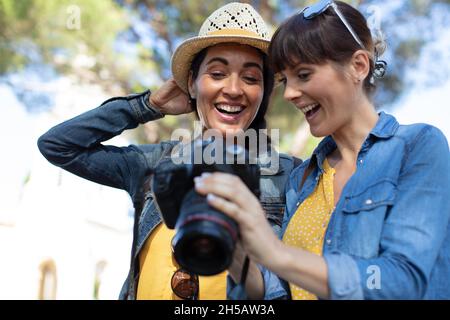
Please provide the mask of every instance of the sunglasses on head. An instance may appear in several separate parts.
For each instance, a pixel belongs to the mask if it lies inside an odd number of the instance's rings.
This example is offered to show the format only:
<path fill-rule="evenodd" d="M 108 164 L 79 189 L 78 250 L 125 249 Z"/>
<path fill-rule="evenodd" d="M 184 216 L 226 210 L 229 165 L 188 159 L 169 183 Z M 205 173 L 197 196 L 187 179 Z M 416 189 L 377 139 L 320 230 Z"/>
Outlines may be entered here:
<path fill-rule="evenodd" d="M 304 8 L 299 14 L 303 14 L 303 18 L 307 20 L 313 19 L 323 13 L 329 8 L 331 7 L 350 33 L 361 48 L 368 51 L 361 40 L 351 26 L 334 1 L 328 0 L 322 0 L 310 6 Z M 385 73 L 387 65 L 385 61 L 378 59 L 378 54 L 375 49 L 375 66 L 373 74 L 374 77 L 379 78 L 383 77 Z"/>

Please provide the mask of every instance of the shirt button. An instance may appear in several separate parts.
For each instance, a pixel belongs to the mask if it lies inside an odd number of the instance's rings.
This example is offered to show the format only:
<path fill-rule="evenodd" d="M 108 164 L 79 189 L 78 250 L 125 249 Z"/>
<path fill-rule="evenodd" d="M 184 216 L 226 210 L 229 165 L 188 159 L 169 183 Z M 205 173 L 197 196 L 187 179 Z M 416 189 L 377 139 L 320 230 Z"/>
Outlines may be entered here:
<path fill-rule="evenodd" d="M 327 239 L 326 242 L 327 245 L 330 245 L 331 244 L 331 240 L 329 239 Z"/>
<path fill-rule="evenodd" d="M 300 204 L 300 202 L 297 202 L 296 204 L 297 208 Z"/>
<path fill-rule="evenodd" d="M 363 159 L 360 159 L 359 162 L 361 165 L 363 163 Z"/>
<path fill-rule="evenodd" d="M 374 202 L 370 199 L 367 199 L 365 202 L 366 205 L 370 205 Z"/>

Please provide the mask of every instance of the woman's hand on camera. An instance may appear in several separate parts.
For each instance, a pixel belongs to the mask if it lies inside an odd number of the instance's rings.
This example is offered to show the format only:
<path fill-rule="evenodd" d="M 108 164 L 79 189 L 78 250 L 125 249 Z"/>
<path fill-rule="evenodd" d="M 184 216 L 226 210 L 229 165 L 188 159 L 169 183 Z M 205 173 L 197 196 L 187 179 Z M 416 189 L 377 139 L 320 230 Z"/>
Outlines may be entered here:
<path fill-rule="evenodd" d="M 205 174 L 200 177 L 195 178 L 195 187 L 197 192 L 203 195 L 207 195 L 207 200 L 210 205 L 234 219 L 239 225 L 242 246 L 249 256 L 250 260 L 265 265 L 269 262 L 281 243 L 273 231 L 265 217 L 265 213 L 258 199 L 247 187 L 238 176 L 218 172 L 211 174 Z"/>
<path fill-rule="evenodd" d="M 189 113 L 193 111 L 188 95 L 177 85 L 174 79 L 168 79 L 160 88 L 150 94 L 149 101 L 151 106 L 157 109 L 162 113 L 168 115 L 175 115 Z"/>

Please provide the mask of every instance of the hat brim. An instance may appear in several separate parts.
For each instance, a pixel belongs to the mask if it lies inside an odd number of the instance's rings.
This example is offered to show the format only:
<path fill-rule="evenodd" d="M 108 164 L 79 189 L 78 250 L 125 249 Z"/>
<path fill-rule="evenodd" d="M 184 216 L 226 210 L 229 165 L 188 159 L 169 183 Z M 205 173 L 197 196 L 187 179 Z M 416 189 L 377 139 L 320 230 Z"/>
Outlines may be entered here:
<path fill-rule="evenodd" d="M 185 40 L 177 49 L 176 49 L 172 57 L 171 64 L 172 74 L 174 79 L 180 88 L 188 94 L 188 77 L 192 62 L 196 54 L 208 47 L 223 43 L 235 43 L 248 45 L 260 49 L 263 53 L 267 54 L 270 41 L 253 37 L 243 36 L 218 35 L 214 36 L 196 37 Z"/>

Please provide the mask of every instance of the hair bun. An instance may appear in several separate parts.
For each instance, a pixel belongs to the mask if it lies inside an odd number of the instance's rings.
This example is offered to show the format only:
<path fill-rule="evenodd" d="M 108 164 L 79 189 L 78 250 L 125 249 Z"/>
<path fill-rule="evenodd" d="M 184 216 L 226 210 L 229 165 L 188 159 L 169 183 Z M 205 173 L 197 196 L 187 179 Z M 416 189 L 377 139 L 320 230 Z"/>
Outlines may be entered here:
<path fill-rule="evenodd" d="M 382 56 L 386 50 L 387 49 L 387 45 L 384 34 L 379 30 L 377 30 L 373 37 L 373 42 L 376 58 Z"/>

